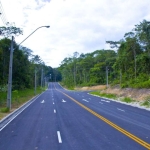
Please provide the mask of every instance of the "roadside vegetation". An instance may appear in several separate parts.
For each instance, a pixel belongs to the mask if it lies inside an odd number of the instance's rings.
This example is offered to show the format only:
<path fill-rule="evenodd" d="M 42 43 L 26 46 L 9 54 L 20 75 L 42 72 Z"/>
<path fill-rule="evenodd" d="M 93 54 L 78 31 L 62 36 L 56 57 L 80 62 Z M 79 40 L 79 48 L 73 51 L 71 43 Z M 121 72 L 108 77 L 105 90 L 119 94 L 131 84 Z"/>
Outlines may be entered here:
<path fill-rule="evenodd" d="M 145 100 L 145 101 L 141 103 L 141 106 L 144 106 L 148 108 L 150 107 L 150 96 L 148 96 Z"/>
<path fill-rule="evenodd" d="M 69 87 L 84 86 L 88 86 L 101 85 L 106 84 L 106 73 L 108 70 L 108 85 L 118 85 L 122 88 L 128 88 L 126 87 L 135 88 L 150 88 L 150 39 L 150 23 L 144 19 L 143 21 L 133 27 L 133 30 L 125 33 L 123 38 L 116 41 L 106 41 L 106 43 L 110 45 L 111 49 L 106 50 L 102 49 L 96 50 L 90 53 L 83 54 L 83 53 L 79 54 L 78 52 L 74 52 L 72 57 L 68 57 L 63 60 L 59 68 L 58 68 L 62 75 L 62 81 L 65 86 Z"/>
<path fill-rule="evenodd" d="M 17 108 L 18 108 L 26 102 L 31 99 L 35 96 L 34 91 L 34 89 L 24 89 L 26 90 L 22 90 L 20 91 L 16 90 L 12 92 L 12 97 L 11 110 L 8 110 L 10 109 L 6 107 L 7 103 L 7 93 L 5 92 L 0 92 L 0 119 L 2 118 L 10 112 L 16 109 Z M 45 88 L 37 87 L 36 91 L 36 95 L 40 94 L 41 93 L 45 90 Z"/>
<path fill-rule="evenodd" d="M 40 93 L 44 90 L 39 87 L 45 87 L 49 81 L 53 82 L 54 81 L 60 81 L 61 79 L 61 75 L 59 71 L 55 68 L 49 67 L 51 66 L 46 66 L 43 60 L 37 55 L 33 55 L 33 51 L 29 48 L 18 45 L 14 40 L 13 45 L 14 50 L 13 53 L 13 57 L 12 78 L 12 111 L 16 108 L 17 108 L 25 102 L 32 98 L 34 96 L 34 92 L 35 82 L 37 87 L 36 94 Z M 9 109 L 7 107 L 6 109 L 7 93 L 7 87 L 9 71 L 10 52 L 11 38 L 13 36 L 18 36 L 21 34 L 23 34 L 23 30 L 12 25 L 12 24 L 9 23 L 4 26 L 0 27 L 0 119 L 2 115 L 2 113 L 9 113 Z"/>
<path fill-rule="evenodd" d="M 95 95 L 108 98 L 113 99 L 117 99 L 117 95 L 113 94 L 106 93 L 102 93 L 99 91 L 93 91 L 89 93 Z"/>
<path fill-rule="evenodd" d="M 129 97 L 118 97 L 120 96 L 116 94 L 104 93 L 104 90 L 103 92 L 99 90 L 98 91 L 94 91 L 90 92 L 90 94 L 106 98 L 112 99 L 117 101 L 121 101 L 127 103 L 140 103 L 138 104 L 147 108 L 150 108 L 150 96 L 149 96 L 143 101 L 137 101 Z"/>
<path fill-rule="evenodd" d="M 135 102 L 136 101 L 129 97 L 125 97 L 121 99 L 122 102 L 131 103 L 131 102 Z"/>

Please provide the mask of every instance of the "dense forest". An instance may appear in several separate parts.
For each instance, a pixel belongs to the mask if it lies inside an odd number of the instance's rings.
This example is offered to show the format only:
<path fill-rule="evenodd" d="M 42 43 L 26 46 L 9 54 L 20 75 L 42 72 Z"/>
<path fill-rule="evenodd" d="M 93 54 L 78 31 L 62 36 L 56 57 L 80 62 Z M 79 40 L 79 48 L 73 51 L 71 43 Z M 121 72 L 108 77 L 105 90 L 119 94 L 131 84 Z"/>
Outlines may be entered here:
<path fill-rule="evenodd" d="M 32 54 L 32 50 L 26 47 L 20 46 L 15 42 L 14 43 L 13 60 L 12 79 L 12 90 L 22 90 L 27 89 L 34 88 L 35 84 L 35 75 L 36 77 L 36 86 L 39 86 L 44 87 L 48 81 L 57 81 L 61 80 L 61 76 L 57 69 L 49 66 L 46 66 L 43 60 L 38 55 L 34 55 Z M 8 75 L 9 70 L 10 52 L 11 40 L 11 36 L 19 36 L 23 31 L 19 28 L 17 28 L 12 26 L 9 26 L 5 27 L 0 27 L 0 38 L 1 36 L 0 43 L 0 92 L 2 92 L 7 91 Z"/>
<path fill-rule="evenodd" d="M 101 84 L 105 84 L 107 83 L 113 85 L 120 85 L 120 87 L 146 88 L 150 88 L 150 22 L 144 20 L 136 25 L 131 32 L 125 33 L 123 38 L 117 41 L 106 41 L 107 45 L 108 43 L 112 49 L 108 50 L 95 50 L 94 52 L 85 54 L 79 54 L 78 52 L 74 52 L 73 57 L 65 58 L 60 65 L 59 70 L 62 75 L 62 83 L 70 88 L 76 86 L 94 85 Z"/>
<path fill-rule="evenodd" d="M 89 85 L 87 86 L 102 84 L 120 85 L 120 87 L 146 88 L 150 88 L 150 22 L 144 20 L 136 25 L 133 30 L 125 34 L 123 38 L 117 41 L 106 41 L 107 44 L 110 44 L 111 49 L 107 50 L 102 49 L 100 50 L 96 50 L 90 53 L 82 54 L 77 53 L 79 52 L 74 52 L 72 57 L 68 57 L 63 60 L 59 68 L 54 68 L 45 65 L 44 61 L 37 55 L 32 55 L 32 50 L 26 47 L 19 46 L 14 41 L 13 64 L 13 77 L 12 90 L 22 90 L 28 88 L 33 88 L 35 83 L 35 75 L 36 73 L 37 86 L 44 86 L 46 82 L 51 81 L 60 81 L 62 78 L 62 83 L 69 87 L 82 86 Z M 8 27 L 0 27 L 0 37 L 1 35 L 0 44 L 0 91 L 7 91 L 8 75 L 10 54 L 10 50 L 11 38 L 12 34 L 15 36 L 19 36 L 23 31 L 19 28 L 10 26 Z"/>

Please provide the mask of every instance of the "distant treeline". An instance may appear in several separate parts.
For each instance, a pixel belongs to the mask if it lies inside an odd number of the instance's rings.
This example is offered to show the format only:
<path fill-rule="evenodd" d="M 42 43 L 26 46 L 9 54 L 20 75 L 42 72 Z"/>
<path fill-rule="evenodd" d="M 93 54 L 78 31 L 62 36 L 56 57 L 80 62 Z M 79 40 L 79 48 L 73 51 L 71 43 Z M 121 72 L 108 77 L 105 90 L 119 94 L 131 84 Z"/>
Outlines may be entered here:
<path fill-rule="evenodd" d="M 44 86 L 45 82 L 52 81 L 57 81 L 61 80 L 61 75 L 58 71 L 58 70 L 53 68 L 49 66 L 46 66 L 44 62 L 38 55 L 33 55 L 31 49 L 25 47 L 19 46 L 14 42 L 13 62 L 12 75 L 12 90 L 21 90 L 34 87 L 35 79 L 35 75 L 36 73 L 36 78 L 37 86 Z M 10 40 L 12 35 L 17 36 L 18 34 L 22 34 L 23 31 L 19 28 L 17 28 L 12 26 L 8 26 L 6 27 L 0 27 L 0 34 L 1 38 L 0 43 L 0 92 L 5 91 L 7 91 L 8 75 L 9 71 L 10 51 L 11 40 Z"/>
<path fill-rule="evenodd" d="M 80 86 L 91 85 L 106 84 L 106 74 L 107 76 L 106 70 L 108 70 L 108 83 L 114 85 L 118 84 L 121 87 L 145 88 L 150 88 L 150 22 L 144 20 L 136 25 L 134 29 L 131 32 L 125 33 L 123 39 L 116 41 L 105 41 L 111 46 L 112 50 L 97 50 L 91 53 L 84 54 L 80 54 L 77 52 L 74 53 L 72 57 L 66 58 L 63 60 L 59 69 L 62 75 L 62 83 L 69 87 Z"/>

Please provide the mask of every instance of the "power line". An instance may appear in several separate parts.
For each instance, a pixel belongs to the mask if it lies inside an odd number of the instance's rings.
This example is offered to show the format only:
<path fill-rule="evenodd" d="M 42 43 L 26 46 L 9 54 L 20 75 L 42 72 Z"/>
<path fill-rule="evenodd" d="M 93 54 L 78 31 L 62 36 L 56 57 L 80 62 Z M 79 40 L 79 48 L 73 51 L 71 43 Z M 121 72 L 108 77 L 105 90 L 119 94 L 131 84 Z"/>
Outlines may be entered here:
<path fill-rule="evenodd" d="M 7 19 L 4 9 L 0 0 L 0 16 L 2 21 L 4 25 L 7 25 L 8 22 Z"/>

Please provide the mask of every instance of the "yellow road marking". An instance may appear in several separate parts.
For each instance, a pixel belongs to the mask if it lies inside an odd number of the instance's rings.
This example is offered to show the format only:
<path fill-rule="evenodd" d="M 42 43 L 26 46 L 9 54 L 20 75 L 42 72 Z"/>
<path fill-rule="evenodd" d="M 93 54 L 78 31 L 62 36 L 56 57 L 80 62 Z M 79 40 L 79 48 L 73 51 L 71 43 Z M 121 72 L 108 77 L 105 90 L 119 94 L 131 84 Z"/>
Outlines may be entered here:
<path fill-rule="evenodd" d="M 127 136 L 143 146 L 144 147 L 148 149 L 149 150 L 150 150 L 150 144 L 146 142 L 134 135 L 122 128 L 112 122 L 100 115 L 84 105 L 79 102 L 73 98 L 66 94 L 61 91 L 60 91 L 55 88 L 55 89 L 63 94 L 72 100 L 83 108 L 87 110 L 89 112 L 96 116 L 100 119 L 102 120 L 114 128 Z"/>

